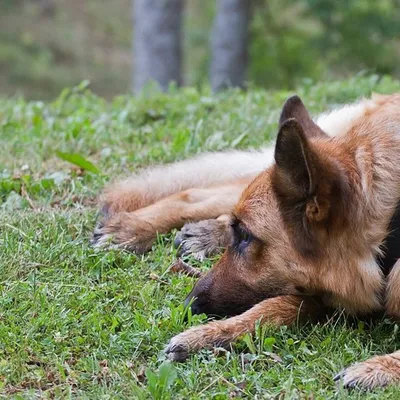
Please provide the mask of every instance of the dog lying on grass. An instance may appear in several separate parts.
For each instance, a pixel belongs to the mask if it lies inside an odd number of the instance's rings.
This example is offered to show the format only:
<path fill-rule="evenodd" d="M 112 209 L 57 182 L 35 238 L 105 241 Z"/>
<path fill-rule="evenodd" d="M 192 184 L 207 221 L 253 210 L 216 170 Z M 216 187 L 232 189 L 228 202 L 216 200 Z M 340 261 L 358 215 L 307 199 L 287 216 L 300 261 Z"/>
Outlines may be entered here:
<path fill-rule="evenodd" d="M 110 245 L 140 252 L 149 250 L 157 234 L 184 227 L 176 239 L 182 254 L 194 253 L 199 259 L 226 247 L 222 257 L 210 271 L 198 281 L 186 300 L 193 312 L 231 317 L 189 329 L 171 339 L 166 351 L 172 360 L 184 360 L 189 353 L 214 346 L 226 346 L 245 333 L 254 332 L 256 321 L 276 325 L 289 325 L 300 319 L 309 319 L 327 309 L 341 308 L 351 315 L 363 315 L 382 310 L 395 319 L 400 317 L 400 237 L 400 213 L 398 209 L 400 197 L 400 95 L 375 96 L 321 116 L 314 122 L 300 99 L 296 95 L 286 101 L 281 114 L 275 149 L 268 148 L 257 152 L 235 152 L 210 154 L 179 163 L 147 170 L 141 174 L 109 186 L 102 195 L 101 208 L 104 216 L 93 237 L 96 246 Z M 400 350 L 389 355 L 379 356 L 349 367 L 337 376 L 348 387 L 372 388 L 400 382 Z"/>

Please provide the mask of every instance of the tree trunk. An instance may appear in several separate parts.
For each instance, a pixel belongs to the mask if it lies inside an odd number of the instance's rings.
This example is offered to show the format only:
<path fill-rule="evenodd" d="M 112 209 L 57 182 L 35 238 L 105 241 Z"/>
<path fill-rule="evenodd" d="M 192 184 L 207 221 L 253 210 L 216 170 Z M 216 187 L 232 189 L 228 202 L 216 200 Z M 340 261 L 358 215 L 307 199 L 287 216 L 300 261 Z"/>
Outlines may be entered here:
<path fill-rule="evenodd" d="M 229 87 L 243 87 L 245 83 L 248 63 L 248 29 L 250 18 L 251 4 L 251 0 L 218 0 L 217 9 L 217 13 L 215 18 L 212 36 L 212 56 L 210 72 L 212 89 L 216 91 Z"/>
<path fill-rule="evenodd" d="M 134 91 L 137 92 L 141 90 L 145 84 L 151 81 L 157 82 L 163 90 L 167 90 L 170 83 L 174 82 L 179 85 L 182 83 L 181 72 L 181 55 L 182 51 L 181 28 L 181 24 L 183 8 L 183 0 L 134 0 L 134 63 L 135 67 L 134 74 Z"/>

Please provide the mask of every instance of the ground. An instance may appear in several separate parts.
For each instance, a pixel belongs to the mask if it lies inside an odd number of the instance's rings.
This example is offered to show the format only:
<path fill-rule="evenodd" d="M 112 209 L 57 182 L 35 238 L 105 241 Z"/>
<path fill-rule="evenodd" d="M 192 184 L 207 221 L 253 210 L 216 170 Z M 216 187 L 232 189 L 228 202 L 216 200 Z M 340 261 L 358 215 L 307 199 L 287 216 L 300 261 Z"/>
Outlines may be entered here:
<path fill-rule="evenodd" d="M 192 278 L 169 273 L 168 269 L 175 256 L 172 235 L 162 236 L 148 255 L 137 256 L 120 251 L 93 251 L 88 241 L 96 219 L 95 199 L 100 189 L 108 180 L 156 162 L 167 162 L 207 150 L 256 147 L 271 140 L 276 132 L 279 108 L 290 92 L 270 92 L 253 89 L 243 93 L 236 90 L 213 96 L 208 90 L 182 89 L 166 94 L 147 93 L 140 98 L 120 97 L 108 102 L 88 92 L 83 85 L 64 92 L 51 103 L 27 102 L 18 98 L 0 100 L 0 394 L 6 397 L 23 398 L 47 397 L 169 399 L 227 399 L 232 397 L 289 399 L 294 398 L 393 398 L 400 395 L 400 389 L 390 388 L 360 395 L 357 391 L 348 392 L 334 383 L 333 378 L 342 368 L 375 354 L 390 352 L 399 347 L 398 325 L 387 320 L 349 322 L 341 314 L 325 325 L 285 328 L 260 328 L 257 335 L 244 337 L 230 352 L 203 352 L 190 358 L 186 363 L 170 364 L 162 351 L 169 339 L 186 328 L 204 321 L 204 316 L 184 318 L 183 300 L 193 284 Z M 387 93 L 400 90 L 400 81 L 372 76 L 318 85 L 306 83 L 297 92 L 314 114 L 373 91 Z M 212 262 L 204 262 L 200 268 L 208 268 Z"/>

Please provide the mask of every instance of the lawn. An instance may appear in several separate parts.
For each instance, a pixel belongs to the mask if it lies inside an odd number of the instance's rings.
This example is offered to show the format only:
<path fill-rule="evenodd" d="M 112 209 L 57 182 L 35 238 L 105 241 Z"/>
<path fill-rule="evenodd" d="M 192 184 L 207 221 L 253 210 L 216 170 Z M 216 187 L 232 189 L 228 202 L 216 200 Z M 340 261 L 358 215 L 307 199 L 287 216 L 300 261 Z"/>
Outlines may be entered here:
<path fill-rule="evenodd" d="M 160 237 L 150 253 L 141 257 L 121 251 L 95 251 L 90 247 L 89 238 L 96 219 L 95 197 L 107 181 L 150 164 L 181 159 L 202 151 L 256 147 L 272 139 L 276 133 L 279 110 L 289 92 L 271 92 L 253 89 L 247 92 L 231 91 L 215 96 L 206 89 L 172 89 L 169 94 L 146 93 L 142 98 L 120 97 L 108 102 L 92 94 L 84 84 L 64 92 L 52 102 L 27 102 L 20 98 L 0 99 L 0 394 L 5 397 L 22 398 L 49 398 L 228 399 L 233 397 L 294 399 L 301 398 L 400 398 L 400 389 L 390 388 L 365 395 L 346 391 L 334 384 L 332 377 L 345 366 L 375 354 L 388 352 L 400 347 L 397 325 L 387 320 L 350 322 L 340 315 L 325 325 L 284 328 L 260 328 L 254 337 L 246 336 L 229 352 L 204 351 L 191 357 L 186 363 L 172 364 L 166 361 L 163 349 L 171 337 L 188 327 L 205 321 L 205 316 L 190 317 L 185 322 L 182 301 L 194 283 L 192 278 L 170 273 L 168 269 L 175 257 L 172 234 Z M 307 82 L 297 91 L 312 112 L 316 113 L 375 91 L 385 93 L 400 91 L 400 82 L 393 79 L 361 76 L 345 81 L 317 85 Z M 80 167 L 65 160 L 73 154 L 74 160 Z M 212 261 L 207 261 L 200 267 L 208 268 Z"/>

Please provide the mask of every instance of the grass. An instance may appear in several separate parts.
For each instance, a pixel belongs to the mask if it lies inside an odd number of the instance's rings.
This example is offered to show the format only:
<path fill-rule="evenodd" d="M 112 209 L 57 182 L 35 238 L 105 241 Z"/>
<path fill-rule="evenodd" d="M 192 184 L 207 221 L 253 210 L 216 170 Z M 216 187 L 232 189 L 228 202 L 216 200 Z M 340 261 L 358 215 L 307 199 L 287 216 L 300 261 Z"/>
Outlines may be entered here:
<path fill-rule="evenodd" d="M 200 151 L 255 147 L 273 138 L 276 132 L 279 109 L 289 92 L 268 92 L 254 89 L 247 92 L 231 91 L 215 96 L 206 89 L 200 92 L 194 89 L 171 90 L 169 94 L 146 93 L 142 98 L 121 97 L 108 102 L 88 92 L 83 85 L 66 91 L 51 103 L 27 102 L 19 98 L 0 101 L 0 390 L 1 396 L 21 399 L 38 397 L 49 398 L 227 399 L 232 397 L 293 399 L 360 398 L 378 399 L 399 397 L 400 389 L 390 388 L 366 394 L 345 391 L 333 383 L 332 376 L 345 366 L 374 354 L 388 352 L 400 347 L 397 324 L 387 321 L 350 323 L 341 315 L 326 325 L 285 328 L 260 328 L 254 337 L 246 337 L 239 341 L 232 351 L 217 355 L 207 350 L 193 356 L 186 363 L 172 364 L 166 361 L 163 350 L 169 339 L 187 327 L 204 321 L 204 316 L 191 317 L 185 322 L 182 301 L 193 284 L 193 279 L 168 273 L 168 268 L 175 256 L 171 235 L 161 237 L 148 255 L 138 256 L 119 251 L 95 252 L 87 243 L 96 217 L 95 197 L 107 180 L 149 164 L 184 158 Z M 374 91 L 388 93 L 400 90 L 400 81 L 372 76 L 325 84 L 304 86 L 297 91 L 314 113 Z M 64 160 L 71 159 L 81 167 Z"/>

